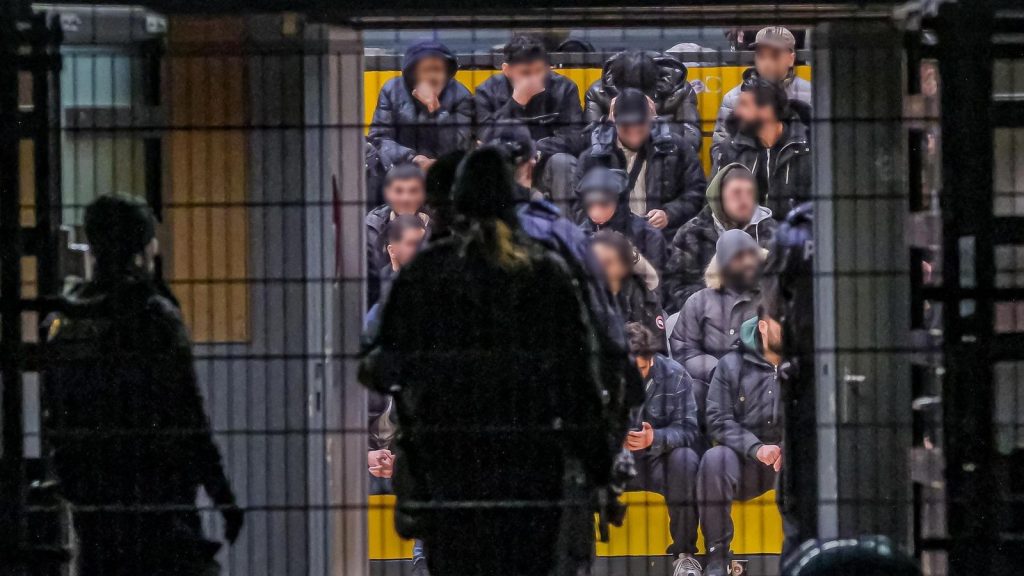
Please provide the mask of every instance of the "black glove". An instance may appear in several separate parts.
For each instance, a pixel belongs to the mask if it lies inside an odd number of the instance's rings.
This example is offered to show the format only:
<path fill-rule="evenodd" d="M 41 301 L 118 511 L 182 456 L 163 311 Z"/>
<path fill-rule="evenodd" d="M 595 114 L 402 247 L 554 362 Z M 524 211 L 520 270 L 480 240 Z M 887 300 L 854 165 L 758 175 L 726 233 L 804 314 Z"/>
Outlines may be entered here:
<path fill-rule="evenodd" d="M 224 532 L 225 539 L 231 544 L 235 542 L 241 531 L 244 525 L 244 511 L 235 504 L 232 504 L 221 507 L 221 513 L 225 523 Z"/>

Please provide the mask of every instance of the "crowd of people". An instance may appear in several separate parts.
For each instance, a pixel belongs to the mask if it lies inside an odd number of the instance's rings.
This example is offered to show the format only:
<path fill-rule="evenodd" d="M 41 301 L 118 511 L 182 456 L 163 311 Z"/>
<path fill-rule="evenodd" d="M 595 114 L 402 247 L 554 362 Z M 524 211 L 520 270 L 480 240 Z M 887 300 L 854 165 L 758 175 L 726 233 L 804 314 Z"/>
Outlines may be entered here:
<path fill-rule="evenodd" d="M 517 35 L 504 47 L 502 69 L 471 92 L 455 79 L 458 58 L 440 42 L 420 42 L 407 49 L 401 75 L 383 85 L 368 137 L 368 182 L 380 184 L 381 204 L 366 217 L 370 305 L 367 324 L 372 344 L 394 354 L 404 346 L 480 354 L 472 371 L 477 380 L 453 376 L 441 396 L 477 397 L 481 381 L 500 380 L 518 369 L 510 357 L 482 351 L 502 327 L 511 347 L 519 342 L 521 326 L 502 316 L 505 301 L 566 324 L 550 333 L 537 321 L 536 343 L 566 338 L 568 328 L 594 333 L 604 391 L 617 389 L 608 374 L 621 374 L 618 404 L 633 408 L 615 448 L 631 455 L 633 470 L 621 489 L 655 491 L 667 499 L 676 576 L 723 576 L 730 570 L 731 502 L 753 498 L 774 488 L 783 465 L 783 408 L 779 379 L 782 334 L 778 297 L 763 291 L 765 262 L 774 249 L 780 222 L 811 197 L 810 84 L 795 75 L 795 38 L 789 30 L 772 25 L 759 31 L 754 42 L 755 64 L 724 97 L 711 140 L 712 173 L 706 175 L 700 159 L 702 141 L 695 94 L 684 65 L 674 57 L 650 51 L 627 51 L 611 57 L 581 103 L 576 84 L 552 70 L 542 41 Z M 421 440 L 437 431 L 416 429 L 418 415 L 398 409 L 390 397 L 396 382 L 385 375 L 375 380 L 368 468 L 379 492 L 403 465 L 392 445 L 396 423 L 419 433 L 414 469 L 460 487 L 477 476 L 471 469 L 464 477 L 424 465 L 423 459 L 450 464 L 453 470 L 485 466 L 495 457 L 474 450 L 468 466 Z M 481 287 L 464 287 L 450 281 L 460 273 L 449 259 L 470 258 L 463 253 L 445 255 L 453 234 L 467 246 L 490 246 L 489 256 L 507 263 L 499 286 L 480 275 Z M 469 304 L 447 312 L 491 323 L 491 330 L 473 329 L 465 318 L 431 322 L 429 345 L 412 333 L 419 307 L 444 307 L 451 296 Z M 508 412 L 528 405 L 540 415 L 547 409 L 514 393 L 498 406 L 478 406 L 473 416 L 450 415 L 449 434 L 461 423 L 470 429 L 485 417 L 502 424 Z M 429 529 L 408 529 L 404 534 L 427 539 L 426 554 L 447 573 L 460 573 L 431 532 L 445 530 L 434 521 Z M 550 373 L 522 375 L 515 383 L 522 390 L 542 390 L 547 377 L 584 387 L 583 376 L 549 364 Z M 582 313 L 563 294 L 564 309 L 555 310 L 563 270 L 578 289 Z M 435 357 L 393 361 L 443 375 L 454 369 Z M 514 273 L 520 260 L 551 272 L 544 281 Z M 698 525 L 707 543 L 706 568 L 695 558 Z M 513 478 L 494 481 L 506 496 L 523 491 Z M 427 574 L 422 545 L 416 546 L 415 574 Z M 531 250 L 536 244 L 564 262 L 551 263 Z M 505 442 L 503 456 L 514 459 L 522 448 Z M 473 524 L 485 533 L 508 537 L 512 533 Z M 413 402 L 441 408 L 421 393 Z M 400 297 L 391 291 L 396 279 L 403 284 Z M 529 238 L 520 252 L 514 238 Z M 566 423 L 580 414 L 563 414 Z"/>

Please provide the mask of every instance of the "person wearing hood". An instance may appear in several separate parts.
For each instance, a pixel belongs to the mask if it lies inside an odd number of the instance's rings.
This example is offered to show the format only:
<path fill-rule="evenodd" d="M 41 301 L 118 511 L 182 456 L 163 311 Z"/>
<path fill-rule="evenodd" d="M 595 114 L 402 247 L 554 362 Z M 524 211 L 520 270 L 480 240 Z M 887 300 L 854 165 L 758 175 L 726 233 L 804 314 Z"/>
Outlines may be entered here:
<path fill-rule="evenodd" d="M 728 141 L 719 147 L 717 156 L 713 158 L 713 172 L 717 172 L 719 168 L 734 163 L 740 163 L 753 173 L 757 179 L 760 204 L 771 209 L 774 218 L 782 220 L 795 205 L 811 199 L 812 176 L 813 172 L 807 126 L 792 108 L 784 91 L 776 84 L 760 79 L 749 79 L 743 83 L 735 116 L 736 126 Z"/>
<path fill-rule="evenodd" d="M 705 175 L 697 154 L 678 134 L 672 133 L 664 123 L 655 122 L 655 103 L 642 92 L 628 87 L 620 92 L 612 106 L 609 118 L 594 129 L 591 136 L 591 145 L 580 157 L 577 174 L 580 179 L 596 166 L 622 170 L 628 174 L 627 189 L 630 210 L 641 217 L 646 217 L 652 226 L 659 229 L 669 240 L 681 225 L 698 213 L 703 204 L 706 185 Z"/>
<path fill-rule="evenodd" d="M 479 141 L 486 142 L 493 140 L 497 129 L 509 123 L 519 124 L 528 128 L 537 150 L 537 163 L 535 186 L 552 201 L 564 208 L 572 196 L 577 157 L 587 143 L 584 134 L 585 128 L 577 85 L 571 79 L 552 71 L 547 51 L 539 38 L 517 34 L 504 46 L 501 70 L 478 86 L 474 92 L 475 116 Z"/>
<path fill-rule="evenodd" d="M 702 145 L 700 118 L 697 106 L 696 92 L 687 80 L 688 68 L 674 56 L 648 50 L 626 50 L 613 55 L 604 64 L 601 76 L 591 84 L 585 95 L 585 119 L 588 124 L 597 123 L 609 114 L 612 102 L 621 91 L 627 88 L 637 88 L 654 101 L 657 116 L 684 139 L 698 153 Z"/>
<path fill-rule="evenodd" d="M 624 171 L 596 166 L 584 176 L 577 188 L 577 193 L 582 201 L 585 217 L 580 229 L 590 235 L 602 230 L 613 230 L 624 235 L 648 262 L 659 272 L 663 269 L 666 256 L 665 240 L 663 234 L 652 226 L 646 219 L 633 213 L 629 207 L 629 199 L 626 191 L 628 176 Z"/>
<path fill-rule="evenodd" d="M 707 397 L 707 426 L 711 439 L 717 444 L 704 454 L 698 476 L 698 497 L 701 527 L 707 549 L 707 576 L 724 576 L 728 574 L 730 547 L 734 531 L 730 514 L 733 501 L 752 499 L 774 488 L 783 465 L 784 456 L 782 447 L 784 414 L 778 370 L 782 359 L 782 326 L 767 307 L 759 307 L 758 312 L 742 324 L 740 345 L 719 360 Z"/>
<path fill-rule="evenodd" d="M 566 262 L 522 233 L 515 210 L 511 174 L 503 157 L 492 148 L 472 151 L 460 165 L 454 191 L 454 211 L 459 217 L 449 238 L 430 243 L 396 277 L 375 338 L 361 366 L 361 380 L 374 391 L 392 394 L 400 428 L 392 447 L 395 456 L 396 527 L 402 537 L 422 537 L 430 573 L 438 575 L 503 574 L 551 574 L 557 565 L 573 564 L 572 569 L 585 569 L 594 547 L 593 492 L 610 481 L 613 457 L 620 449 L 625 436 L 608 430 L 591 325 Z M 577 548 L 564 545 L 574 536 L 583 539 Z"/>
<path fill-rule="evenodd" d="M 692 295 L 705 287 L 703 276 L 707 266 L 715 256 L 716 243 L 721 234 L 728 230 L 735 229 L 743 230 L 752 236 L 762 248 L 769 249 L 772 244 L 778 224 L 772 217 L 772 211 L 758 204 L 757 184 L 751 172 L 739 163 L 726 166 L 716 174 L 708 186 L 706 195 L 707 204 L 700 213 L 681 227 L 672 240 L 669 260 L 663 274 L 666 311 L 670 314 L 681 310 L 687 299 Z"/>
<path fill-rule="evenodd" d="M 783 89 L 790 100 L 802 102 L 809 109 L 812 104 L 812 83 L 795 75 L 796 39 L 790 30 L 779 26 L 771 26 L 762 29 L 757 33 L 753 47 L 755 51 L 755 66 L 744 71 L 743 80 L 758 78 L 777 84 Z M 722 100 L 715 126 L 712 141 L 711 156 L 715 159 L 719 147 L 729 140 L 728 121 L 736 108 L 743 82 L 726 93 Z"/>
<path fill-rule="evenodd" d="M 641 257 L 633 246 L 625 236 L 613 230 L 603 230 L 594 234 L 590 240 L 590 249 L 603 271 L 608 288 L 617 304 L 625 322 L 637 322 L 655 334 L 658 352 L 666 353 L 664 312 L 662 308 L 658 292 L 649 288 L 642 277 L 636 272 L 636 264 Z"/>
<path fill-rule="evenodd" d="M 764 256 L 761 248 L 751 236 L 742 230 L 734 229 L 723 232 L 716 244 L 716 255 L 708 267 L 705 277 L 707 287 L 697 292 L 687 300 L 670 337 L 670 344 L 673 358 L 681 362 L 694 380 L 694 390 L 702 425 L 707 422 L 703 419 L 707 390 L 718 363 L 718 359 L 731 350 L 739 338 L 741 324 L 755 314 L 760 301 L 759 287 Z"/>
<path fill-rule="evenodd" d="M 385 171 L 397 164 L 413 162 L 425 171 L 439 157 L 455 150 L 469 148 L 471 141 L 473 99 L 470 91 L 454 78 L 458 65 L 455 55 L 448 47 L 438 41 L 426 40 L 409 46 L 404 56 L 401 75 L 386 82 L 379 94 L 368 137 L 376 145 Z"/>

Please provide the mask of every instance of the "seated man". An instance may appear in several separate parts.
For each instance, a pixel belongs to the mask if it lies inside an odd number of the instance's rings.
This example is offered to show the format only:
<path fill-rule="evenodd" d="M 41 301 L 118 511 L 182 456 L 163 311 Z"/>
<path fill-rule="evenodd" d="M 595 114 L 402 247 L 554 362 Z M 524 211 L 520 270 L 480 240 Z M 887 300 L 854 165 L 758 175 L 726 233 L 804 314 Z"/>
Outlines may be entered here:
<path fill-rule="evenodd" d="M 738 164 L 731 164 L 719 171 L 709 184 L 706 195 L 707 205 L 698 215 L 683 225 L 673 238 L 670 257 L 663 275 L 664 281 L 666 310 L 670 314 L 680 310 L 689 297 L 705 287 L 703 279 L 704 271 L 714 256 L 716 243 L 721 233 L 731 229 L 744 230 L 754 238 L 762 248 L 769 248 L 778 226 L 770 210 L 758 204 L 756 181 L 750 171 Z"/>
<path fill-rule="evenodd" d="M 425 201 L 425 183 L 423 171 L 413 164 L 401 164 L 392 168 L 385 177 L 384 190 L 385 203 L 369 212 L 365 218 L 366 232 L 367 271 L 369 286 L 368 302 L 375 303 L 380 297 L 380 272 L 391 261 L 380 239 L 386 224 L 400 215 L 417 215 L 425 225 L 429 225 L 429 217 L 423 209 Z"/>
<path fill-rule="evenodd" d="M 582 135 L 585 125 L 577 86 L 573 81 L 551 70 L 546 50 L 540 40 L 532 37 L 517 35 L 504 46 L 501 72 L 492 76 L 477 87 L 474 95 L 475 113 L 479 141 L 488 142 L 494 139 L 496 129 L 505 124 L 519 122 L 527 127 L 540 153 L 538 172 L 535 179 L 535 187 L 564 209 L 572 199 L 572 188 L 577 156 L 587 142 Z"/>
<path fill-rule="evenodd" d="M 624 235 L 659 273 L 662 269 L 665 262 L 666 252 L 664 236 L 644 218 L 630 211 L 627 191 L 628 175 L 623 171 L 597 166 L 587 173 L 577 187 L 576 193 L 581 199 L 585 215 L 581 228 L 589 235 L 601 230 L 613 230 Z"/>
<path fill-rule="evenodd" d="M 761 29 L 757 34 L 754 43 L 755 55 L 755 65 L 744 73 L 744 80 L 751 78 L 760 78 L 779 85 L 785 92 L 788 99 L 805 103 L 808 110 L 812 102 L 812 87 L 810 82 L 796 76 L 794 72 L 796 39 L 787 28 L 776 26 L 772 26 Z M 717 156 L 718 148 L 729 139 L 727 123 L 737 104 L 742 84 L 729 90 L 722 99 L 714 130 L 711 153 L 713 158 Z"/>
<path fill-rule="evenodd" d="M 735 126 L 728 139 L 719 147 L 717 156 L 713 156 L 713 172 L 732 163 L 739 163 L 752 172 L 758 180 L 759 203 L 771 209 L 774 218 L 782 220 L 793 207 L 811 199 L 812 176 L 813 172 L 807 127 L 791 107 L 784 90 L 776 84 L 757 78 L 751 78 L 743 82 L 735 113 Z"/>
<path fill-rule="evenodd" d="M 739 339 L 740 327 L 743 322 L 754 315 L 760 302 L 759 286 L 763 259 L 761 247 L 745 232 L 735 229 L 724 232 L 717 241 L 715 258 L 709 266 L 706 281 L 708 286 L 688 299 L 670 337 L 672 356 L 683 364 L 694 381 L 694 392 L 702 424 L 708 386 L 718 363 L 718 359 L 731 350 Z"/>
<path fill-rule="evenodd" d="M 618 304 L 623 321 L 640 323 L 654 334 L 656 349 L 661 353 L 666 352 L 664 315 L 657 291 L 648 288 L 644 280 L 635 269 L 640 257 L 623 234 L 610 230 L 603 230 L 595 234 L 591 239 L 591 250 L 604 273 L 608 289 Z"/>
<path fill-rule="evenodd" d="M 581 155 L 577 174 L 581 177 L 596 166 L 623 170 L 629 175 L 627 187 L 630 210 L 646 219 L 669 239 L 682 224 L 697 214 L 703 205 L 706 182 L 703 170 L 696 152 L 677 134 L 673 134 L 662 124 L 654 122 L 654 106 L 651 100 L 639 90 L 627 88 L 616 97 L 609 120 L 613 123 L 599 126 L 592 133 L 591 146 Z"/>
<path fill-rule="evenodd" d="M 409 46 L 404 57 L 401 76 L 387 80 L 380 92 L 368 137 L 377 147 L 385 170 L 397 164 L 413 162 L 425 170 L 440 156 L 456 150 L 468 148 L 471 143 L 472 115 L 472 97 L 468 89 L 453 78 L 459 66 L 455 56 L 444 44 L 434 41 L 423 41 Z"/>
<path fill-rule="evenodd" d="M 700 459 L 693 447 L 697 438 L 697 417 L 690 378 L 681 365 L 658 352 L 661 347 L 650 330 L 635 322 L 626 325 L 631 351 L 646 385 L 646 395 L 639 422 L 627 435 L 625 447 L 633 452 L 637 473 L 626 489 L 655 492 L 664 496 L 669 513 L 672 542 L 667 551 L 675 560 L 676 567 L 673 576 L 701 576 L 701 566 L 693 556 L 696 552 L 697 525 L 696 480 Z"/>
<path fill-rule="evenodd" d="M 707 424 L 711 438 L 717 445 L 704 454 L 699 471 L 698 494 L 701 526 L 707 549 L 707 576 L 727 576 L 733 525 L 730 514 L 732 502 L 752 499 L 773 488 L 783 464 L 782 441 L 783 427 L 780 383 L 776 374 L 781 358 L 781 324 L 761 308 L 756 316 L 743 323 L 740 347 L 724 356 L 715 372 L 707 398 Z"/>
<path fill-rule="evenodd" d="M 611 102 L 620 91 L 627 88 L 636 88 L 654 100 L 658 118 L 666 122 L 673 132 L 678 133 L 698 152 L 703 144 L 695 91 L 687 79 L 687 67 L 679 60 L 672 56 L 654 51 L 627 50 L 611 56 L 604 65 L 601 77 L 592 83 L 585 95 L 585 120 L 589 123 L 599 122 L 610 113 Z"/>
<path fill-rule="evenodd" d="M 383 246 L 390 262 L 379 271 L 381 283 L 380 301 L 385 301 L 393 279 L 401 267 L 409 263 L 419 250 L 426 232 L 426 226 L 424 222 L 418 215 L 403 214 L 395 217 L 385 225 L 383 236 Z"/>

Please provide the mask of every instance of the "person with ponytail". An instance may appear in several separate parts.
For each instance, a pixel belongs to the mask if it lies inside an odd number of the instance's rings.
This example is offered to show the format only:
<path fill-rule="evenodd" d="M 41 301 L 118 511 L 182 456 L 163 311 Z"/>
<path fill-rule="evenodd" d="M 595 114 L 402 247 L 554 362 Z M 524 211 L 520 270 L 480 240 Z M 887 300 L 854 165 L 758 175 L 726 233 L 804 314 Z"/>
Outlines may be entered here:
<path fill-rule="evenodd" d="M 516 211 L 511 169 L 497 150 L 486 148 L 470 153 L 459 166 L 454 184 L 450 236 L 433 240 L 396 277 L 382 314 L 380 329 L 362 365 L 362 382 L 377 392 L 393 394 L 398 424 L 395 449 L 396 528 L 403 537 L 423 539 L 432 576 L 573 574 L 589 561 L 593 545 L 593 490 L 608 483 L 613 457 L 597 371 L 596 340 L 578 289 L 564 260 L 522 233 Z M 566 546 L 575 536 L 590 539 L 586 546 Z"/>

